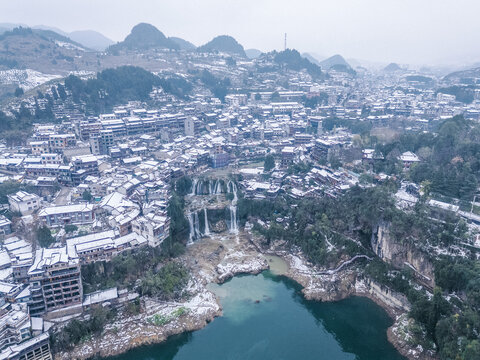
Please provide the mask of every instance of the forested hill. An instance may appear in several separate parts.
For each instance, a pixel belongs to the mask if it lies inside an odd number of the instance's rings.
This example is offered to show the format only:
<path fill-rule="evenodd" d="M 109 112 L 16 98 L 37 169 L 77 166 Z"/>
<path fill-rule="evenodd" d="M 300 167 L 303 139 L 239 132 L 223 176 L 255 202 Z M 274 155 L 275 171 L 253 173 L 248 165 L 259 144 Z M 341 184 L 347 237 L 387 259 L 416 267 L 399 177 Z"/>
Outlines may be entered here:
<path fill-rule="evenodd" d="M 140 23 L 132 28 L 131 32 L 123 41 L 113 45 L 108 48 L 108 52 L 113 53 L 124 50 L 145 50 L 155 48 L 180 49 L 180 46 L 174 41 L 168 38 L 159 30 L 155 26 L 145 23 Z"/>
<path fill-rule="evenodd" d="M 86 53 L 88 49 L 66 37 L 49 30 L 32 29 L 19 27 L 0 35 L 0 70 L 10 69 L 12 68 L 23 69 L 27 68 L 49 73 L 54 67 L 57 73 L 65 69 L 73 70 L 76 63 L 82 63 L 78 56 Z"/>
<path fill-rule="evenodd" d="M 441 123 L 436 135 L 420 133 L 404 135 L 400 140 L 404 149 L 421 154 L 424 160 L 412 168 L 410 172 L 411 179 L 417 183 L 424 183 L 431 191 L 447 196 L 473 201 L 473 196 L 476 192 L 480 178 L 480 126 L 463 118 L 463 116 L 456 116 Z"/>
<path fill-rule="evenodd" d="M 69 100 L 83 106 L 86 112 L 94 115 L 110 112 L 115 105 L 124 104 L 130 101 L 148 101 L 150 92 L 156 87 L 161 87 L 166 92 L 179 97 L 184 97 L 192 90 L 192 85 L 184 79 L 176 76 L 168 76 L 161 78 L 142 68 L 131 66 L 123 66 L 113 69 L 107 69 L 97 73 L 96 78 L 84 80 L 74 75 L 67 76 L 64 85 L 60 83 L 52 86 L 51 90 L 53 97 L 48 94 L 39 94 L 48 101 L 43 110 L 37 105 L 33 114 L 23 105 L 11 117 L 0 111 L 0 136 L 14 143 L 23 143 L 30 131 L 33 122 L 41 123 L 55 121 L 52 109 L 55 101 L 63 102 Z"/>
<path fill-rule="evenodd" d="M 197 48 L 197 51 L 202 52 L 222 52 L 236 54 L 246 58 L 246 55 L 243 46 L 236 41 L 233 37 L 226 35 L 222 35 L 216 37 L 209 42 Z"/>
<path fill-rule="evenodd" d="M 291 70 L 298 71 L 302 70 L 306 70 L 312 77 L 317 78 L 321 78 L 325 76 L 320 67 L 307 59 L 301 56 L 297 50 L 293 49 L 287 49 L 281 52 L 274 52 L 267 55 L 273 55 L 273 59 L 277 64 L 282 65 Z"/>
<path fill-rule="evenodd" d="M 114 69 L 107 69 L 98 73 L 95 79 L 82 80 L 74 75 L 68 76 L 65 80 L 65 88 L 71 92 L 73 100 L 75 103 L 84 102 L 87 108 L 96 113 L 105 112 L 111 109 L 114 105 L 135 100 L 145 101 L 149 98 L 149 94 L 152 90 L 154 86 L 160 86 L 160 79 L 155 75 L 148 71 L 138 67 L 130 66 L 124 66 Z"/>

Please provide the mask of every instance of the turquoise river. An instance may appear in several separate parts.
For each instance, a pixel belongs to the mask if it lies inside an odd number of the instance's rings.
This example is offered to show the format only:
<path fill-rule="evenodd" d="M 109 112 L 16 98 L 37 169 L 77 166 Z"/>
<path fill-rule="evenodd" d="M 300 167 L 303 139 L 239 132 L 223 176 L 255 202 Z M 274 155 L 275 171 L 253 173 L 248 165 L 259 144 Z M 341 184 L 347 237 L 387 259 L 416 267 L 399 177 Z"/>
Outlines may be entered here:
<path fill-rule="evenodd" d="M 244 360 L 354 360 L 405 360 L 388 341 L 386 332 L 392 321 L 384 310 L 368 298 L 354 297 L 337 302 L 327 303 L 305 300 L 300 291 L 300 285 L 283 276 L 277 276 L 268 270 L 258 275 L 238 276 L 221 285 L 213 285 L 209 288 L 217 294 L 223 307 L 223 316 L 217 318 L 201 330 L 171 337 L 166 342 L 156 345 L 140 347 L 108 360 L 202 360 L 207 359 Z"/>

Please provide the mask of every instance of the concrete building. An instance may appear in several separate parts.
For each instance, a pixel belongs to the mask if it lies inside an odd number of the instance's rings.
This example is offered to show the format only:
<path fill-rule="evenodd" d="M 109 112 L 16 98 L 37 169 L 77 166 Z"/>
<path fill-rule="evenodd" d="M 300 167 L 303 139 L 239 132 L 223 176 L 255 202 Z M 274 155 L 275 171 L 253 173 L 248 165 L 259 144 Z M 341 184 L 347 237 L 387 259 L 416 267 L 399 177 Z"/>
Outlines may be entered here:
<path fill-rule="evenodd" d="M 143 236 L 136 233 L 131 233 L 124 236 L 119 236 L 119 231 L 110 230 L 97 233 L 95 233 L 75 238 L 67 239 L 67 253 L 74 258 L 78 258 L 82 264 L 85 264 L 97 261 L 106 260 L 106 261 L 111 260 L 112 257 L 125 250 L 137 248 L 147 244 L 147 240 Z"/>
<path fill-rule="evenodd" d="M 0 215 L 0 234 L 8 235 L 11 234 L 12 230 L 11 229 L 11 222 L 9 219 L 2 215 Z"/>
<path fill-rule="evenodd" d="M 74 225 L 92 224 L 95 219 L 94 210 L 94 204 L 75 204 L 73 205 L 48 207 L 41 210 L 38 215 L 41 220 L 49 227 L 57 227 L 71 224 Z"/>
<path fill-rule="evenodd" d="M 170 220 L 168 216 L 164 215 L 160 215 L 153 213 L 149 213 L 142 217 L 139 217 L 132 221 L 132 230 L 136 233 L 144 237 L 148 241 L 148 245 L 155 247 L 159 246 L 169 235 L 170 225 Z"/>
<path fill-rule="evenodd" d="M 46 164 L 54 164 L 61 165 L 62 163 L 62 158 L 60 154 L 56 153 L 42 153 L 40 158 L 41 160 L 41 164 L 45 165 Z"/>
<path fill-rule="evenodd" d="M 83 295 L 83 291 L 80 270 L 80 262 L 78 258 L 70 256 L 67 251 L 67 247 L 60 247 L 62 248 L 40 249 L 36 251 L 34 263 L 28 271 L 32 301 L 29 305 L 30 315 L 40 314 L 58 309 L 64 307 L 82 303 Z"/>
<path fill-rule="evenodd" d="M 43 333 L 38 336 L 28 340 L 22 343 L 5 348 L 0 354 L 0 360 L 52 360 L 53 358 L 50 350 L 49 337 L 49 333 Z"/>
<path fill-rule="evenodd" d="M 54 151 L 54 152 L 63 150 L 68 147 L 73 146 L 76 144 L 76 139 L 74 134 L 54 134 L 49 136 L 49 145 L 50 151 Z"/>
<path fill-rule="evenodd" d="M 191 116 L 193 117 L 187 117 L 185 120 L 184 125 L 185 135 L 190 136 L 194 136 L 198 134 L 200 130 L 202 124 L 200 120 L 196 117 Z"/>
<path fill-rule="evenodd" d="M 283 148 L 281 152 L 281 164 L 283 167 L 287 167 L 294 162 L 296 156 L 295 153 L 295 148 L 290 146 L 287 146 Z"/>
<path fill-rule="evenodd" d="M 22 310 L 17 306 L 16 308 L 4 309 L 0 309 L 0 350 L 2 350 L 8 346 L 15 345 L 31 337 L 30 322 L 30 318 L 28 312 Z"/>
<path fill-rule="evenodd" d="M 37 195 L 28 193 L 24 191 L 18 191 L 17 193 L 7 196 L 10 207 L 11 212 L 19 212 L 23 215 L 27 215 L 31 214 L 40 208 L 41 203 L 40 202 L 41 198 Z"/>

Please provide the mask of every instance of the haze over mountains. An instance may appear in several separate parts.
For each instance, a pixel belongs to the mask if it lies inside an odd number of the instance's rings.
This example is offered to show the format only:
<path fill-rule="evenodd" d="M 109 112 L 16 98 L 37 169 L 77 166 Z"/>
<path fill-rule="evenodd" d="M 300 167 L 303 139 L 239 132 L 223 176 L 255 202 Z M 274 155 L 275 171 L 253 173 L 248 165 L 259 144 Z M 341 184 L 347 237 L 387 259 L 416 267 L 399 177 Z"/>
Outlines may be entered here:
<path fill-rule="evenodd" d="M 111 45 L 115 42 L 102 34 L 96 31 L 92 30 L 84 30 L 74 31 L 69 33 L 57 28 L 43 25 L 39 25 L 31 27 L 33 29 L 48 30 L 53 31 L 59 34 L 69 38 L 74 41 L 90 49 L 101 51 L 105 49 Z M 11 30 L 16 27 L 30 27 L 24 24 L 0 23 L 0 34 L 6 31 Z"/>
<path fill-rule="evenodd" d="M 232 37 L 227 35 L 220 35 L 205 44 L 198 47 L 189 41 L 178 37 L 168 37 L 161 31 L 151 24 L 141 23 L 133 27 L 129 35 L 122 41 L 116 43 L 99 32 L 92 30 L 82 30 L 70 32 L 66 32 L 58 28 L 49 26 L 41 25 L 33 26 L 32 29 L 46 30 L 51 31 L 66 37 L 85 48 L 100 51 L 106 50 L 113 51 L 143 50 L 153 48 L 165 48 L 175 50 L 180 50 L 191 51 L 196 50 L 202 52 L 223 52 L 235 54 L 252 59 L 259 57 L 263 52 L 258 49 L 246 49 Z M 309 53 L 305 53 L 301 55 L 313 63 L 327 69 L 336 64 L 342 64 L 350 67 L 341 56 L 333 57 L 325 60 L 317 54 Z M 16 27 L 28 27 L 27 25 L 15 23 L 0 23 L 0 34 Z M 321 61 L 325 61 L 322 65 Z"/>
<path fill-rule="evenodd" d="M 245 49 L 236 39 L 228 35 L 219 35 L 202 45 L 198 46 L 185 39 L 173 36 L 169 37 L 153 25 L 145 23 L 136 24 L 122 42 L 115 43 L 97 31 L 90 30 L 74 31 L 69 33 L 54 27 L 42 25 L 34 26 L 31 33 L 25 32 L 0 37 L 0 48 L 7 51 L 0 50 L 0 69 L 16 68 L 31 69 L 46 73 L 57 73 L 61 71 L 70 71 L 80 68 L 89 71 L 97 71 L 108 66 L 116 66 L 124 64 L 108 58 L 102 58 L 102 65 L 96 57 L 96 51 L 106 51 L 111 55 L 117 55 L 119 51 L 125 54 L 135 52 L 159 49 L 165 49 L 176 51 L 216 52 L 225 53 L 252 59 L 257 58 L 264 53 L 258 49 Z M 305 52 L 301 56 L 326 71 L 332 70 L 355 73 L 354 68 L 361 66 L 369 66 L 389 72 L 398 70 L 395 63 L 389 65 L 383 64 L 375 64 L 354 59 L 345 60 L 343 56 L 337 54 L 327 58 L 312 52 Z M 25 27 L 25 24 L 0 23 L 0 34 L 10 31 L 14 28 L 20 26 Z M 466 70 L 470 68 L 458 67 L 451 70 L 447 69 L 442 70 L 444 75 L 456 70 Z M 25 46 L 17 47 L 20 35 L 25 42 Z M 407 65 L 402 65 L 401 70 L 408 69 Z M 134 58 L 130 58 L 126 63 L 130 63 Z"/>

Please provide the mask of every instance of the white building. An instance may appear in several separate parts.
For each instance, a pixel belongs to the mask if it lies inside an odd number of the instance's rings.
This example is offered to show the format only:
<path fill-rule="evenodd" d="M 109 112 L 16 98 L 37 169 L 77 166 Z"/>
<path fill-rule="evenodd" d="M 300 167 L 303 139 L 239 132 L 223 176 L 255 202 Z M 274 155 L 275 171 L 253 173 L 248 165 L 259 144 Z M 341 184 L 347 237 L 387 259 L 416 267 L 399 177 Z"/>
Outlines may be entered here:
<path fill-rule="evenodd" d="M 76 225 L 90 224 L 94 222 L 95 218 L 94 213 L 94 204 L 72 204 L 74 205 L 69 205 L 48 207 L 41 210 L 38 215 L 47 226 L 52 227 L 62 226 L 71 224 Z"/>
<path fill-rule="evenodd" d="M 27 215 L 31 214 L 35 211 L 40 208 L 40 202 L 41 198 L 37 195 L 28 193 L 24 191 L 18 191 L 17 193 L 7 196 L 10 207 L 11 212 L 19 212 L 23 215 Z"/>
<path fill-rule="evenodd" d="M 157 247 L 169 236 L 170 224 L 170 220 L 167 216 L 159 215 L 154 213 L 150 213 L 143 216 L 139 217 L 132 221 L 132 228 L 134 232 L 142 236 L 147 239 L 149 245 L 153 247 Z"/>

